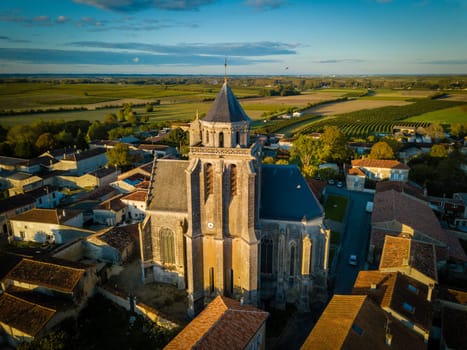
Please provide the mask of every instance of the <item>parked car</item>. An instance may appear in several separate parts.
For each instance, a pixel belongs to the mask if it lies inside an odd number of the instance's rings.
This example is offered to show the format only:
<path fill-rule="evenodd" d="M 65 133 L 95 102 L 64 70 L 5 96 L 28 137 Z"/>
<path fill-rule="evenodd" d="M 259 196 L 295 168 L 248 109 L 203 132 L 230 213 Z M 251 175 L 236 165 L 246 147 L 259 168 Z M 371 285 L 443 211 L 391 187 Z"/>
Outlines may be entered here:
<path fill-rule="evenodd" d="M 344 185 L 342 181 L 338 181 L 337 183 L 337 187 L 340 188 L 342 188 Z"/>
<path fill-rule="evenodd" d="M 329 179 L 328 182 L 328 184 L 333 185 L 335 184 L 335 180 L 333 179 Z"/>
<path fill-rule="evenodd" d="M 358 259 L 356 255 L 352 254 L 349 257 L 348 263 L 351 265 L 356 266 L 358 263 Z"/>

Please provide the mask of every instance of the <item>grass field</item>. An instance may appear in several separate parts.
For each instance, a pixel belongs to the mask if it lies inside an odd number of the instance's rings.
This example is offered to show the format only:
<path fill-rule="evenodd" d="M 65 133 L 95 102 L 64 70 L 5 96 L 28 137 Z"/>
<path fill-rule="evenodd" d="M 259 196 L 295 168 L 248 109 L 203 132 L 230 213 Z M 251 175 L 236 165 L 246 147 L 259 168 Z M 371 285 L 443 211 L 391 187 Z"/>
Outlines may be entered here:
<path fill-rule="evenodd" d="M 467 109 L 465 105 L 461 106 L 450 108 L 440 110 L 426 113 L 406 119 L 406 121 L 417 121 L 436 122 L 442 124 L 467 123 Z"/>

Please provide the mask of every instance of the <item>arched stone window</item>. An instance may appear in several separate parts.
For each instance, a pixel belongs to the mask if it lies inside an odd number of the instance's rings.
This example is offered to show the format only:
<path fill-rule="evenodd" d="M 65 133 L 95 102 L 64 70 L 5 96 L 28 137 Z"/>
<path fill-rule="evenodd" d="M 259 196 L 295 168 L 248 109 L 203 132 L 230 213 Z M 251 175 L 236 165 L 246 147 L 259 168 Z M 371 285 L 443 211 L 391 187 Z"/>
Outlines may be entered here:
<path fill-rule="evenodd" d="M 237 131 L 235 134 L 235 143 L 234 145 L 236 146 L 241 143 L 240 136 L 240 132 Z"/>
<path fill-rule="evenodd" d="M 261 240 L 261 273 L 270 274 L 272 274 L 273 268 L 273 242 L 271 238 L 270 237 L 266 237 Z"/>
<path fill-rule="evenodd" d="M 162 228 L 159 233 L 160 237 L 160 250 L 161 262 L 165 264 L 175 264 L 175 238 L 174 231 L 168 228 Z"/>
<path fill-rule="evenodd" d="M 224 147 L 224 134 L 225 133 L 221 132 L 219 134 L 219 147 L 222 148 Z"/>
<path fill-rule="evenodd" d="M 290 246 L 290 257 L 289 274 L 290 276 L 294 276 L 295 274 L 295 270 L 296 248 L 294 244 Z"/>
<path fill-rule="evenodd" d="M 206 145 L 210 144 L 209 143 L 209 132 L 207 129 L 205 134 L 206 136 L 205 137 L 206 141 Z"/>
<path fill-rule="evenodd" d="M 237 180 L 238 182 L 237 175 L 237 166 L 235 165 L 231 165 L 230 168 L 230 189 L 231 195 L 232 197 L 236 195 L 237 195 Z"/>
<path fill-rule="evenodd" d="M 214 172 L 212 164 L 209 163 L 205 165 L 205 198 L 207 199 L 210 194 L 214 194 L 213 193 Z"/>

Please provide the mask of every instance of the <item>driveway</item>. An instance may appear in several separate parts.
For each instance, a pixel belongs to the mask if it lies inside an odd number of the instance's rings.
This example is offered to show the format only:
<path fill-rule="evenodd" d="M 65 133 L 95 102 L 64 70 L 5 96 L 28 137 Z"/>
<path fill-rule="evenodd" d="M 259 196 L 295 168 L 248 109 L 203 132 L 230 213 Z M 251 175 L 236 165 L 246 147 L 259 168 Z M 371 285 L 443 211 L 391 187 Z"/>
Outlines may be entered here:
<path fill-rule="evenodd" d="M 359 270 L 364 268 L 367 254 L 370 235 L 370 224 L 371 216 L 365 209 L 367 201 L 373 201 L 374 194 L 363 192 L 349 191 L 344 188 L 339 188 L 328 185 L 326 188 L 326 194 L 332 194 L 344 196 L 348 198 L 348 206 L 343 224 L 341 247 L 335 272 L 335 277 L 334 294 L 350 294 Z M 348 259 L 351 253 L 358 256 L 358 266 L 348 265 Z"/>

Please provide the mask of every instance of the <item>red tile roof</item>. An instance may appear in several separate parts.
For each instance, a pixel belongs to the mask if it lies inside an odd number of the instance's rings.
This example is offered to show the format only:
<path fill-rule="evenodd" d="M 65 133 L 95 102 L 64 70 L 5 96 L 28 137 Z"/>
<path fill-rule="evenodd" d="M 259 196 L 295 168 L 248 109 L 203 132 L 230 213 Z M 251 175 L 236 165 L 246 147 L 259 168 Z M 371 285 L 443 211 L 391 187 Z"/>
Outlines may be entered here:
<path fill-rule="evenodd" d="M 377 306 L 371 299 L 364 295 L 334 295 L 310 334 L 300 349 L 305 350 L 333 350 L 338 349 L 357 350 L 386 350 L 390 348 L 385 344 L 387 328 L 393 337 L 391 349 L 426 349 L 426 345 L 421 337 Z"/>
<path fill-rule="evenodd" d="M 386 160 L 372 159 L 364 158 L 366 159 L 362 159 L 352 160 L 352 167 L 376 168 L 380 168 L 399 169 L 409 170 L 410 168 L 406 165 L 396 160 Z"/>
<path fill-rule="evenodd" d="M 1 322 L 11 327 L 21 331 L 31 336 L 36 336 L 46 325 L 55 314 L 55 310 L 51 309 L 32 303 L 9 294 L 10 293 L 3 293 L 0 297 L 0 322 Z"/>
<path fill-rule="evenodd" d="M 120 194 L 107 200 L 101 203 L 97 208 L 97 209 L 110 210 L 115 211 L 119 211 L 126 207 L 127 205 L 121 201 L 122 194 L 121 196 Z"/>
<path fill-rule="evenodd" d="M 125 200 L 138 201 L 145 202 L 147 198 L 147 191 L 137 191 L 130 193 L 120 199 Z"/>
<path fill-rule="evenodd" d="M 192 321 L 163 349 L 178 349 L 182 350 L 195 348 L 200 349 L 244 349 L 248 345 L 252 338 L 260 329 L 268 317 L 268 313 L 249 305 L 241 305 L 238 301 L 222 296 L 218 296 Z"/>
<path fill-rule="evenodd" d="M 20 262 L 4 277 L 4 280 L 11 280 L 45 287 L 54 290 L 61 291 L 67 293 L 73 292 L 78 283 L 85 273 L 84 269 L 60 265 L 50 262 L 41 261 L 25 258 Z"/>
<path fill-rule="evenodd" d="M 11 220 L 19 221 L 36 222 L 54 224 L 63 224 L 72 218 L 75 217 L 81 213 L 81 211 L 68 209 L 64 210 L 60 209 L 45 209 L 35 208 L 20 214 L 10 219 Z"/>
<path fill-rule="evenodd" d="M 134 237 L 125 230 L 119 227 L 108 228 L 103 230 L 97 234 L 96 234 L 95 238 L 105 243 L 114 248 L 121 253 L 130 245 L 134 244 L 135 240 Z M 91 242 L 94 237 L 90 237 L 89 239 Z"/>
<path fill-rule="evenodd" d="M 359 176 L 365 177 L 365 173 L 359 168 L 357 167 L 353 167 L 355 168 L 351 168 L 348 170 L 348 174 L 350 175 Z"/>
<path fill-rule="evenodd" d="M 423 189 L 418 188 L 414 186 L 409 183 L 401 181 L 381 181 L 376 183 L 376 192 L 382 192 L 392 190 L 405 193 L 420 199 L 426 199 L 426 196 L 424 196 Z"/>
<path fill-rule="evenodd" d="M 416 199 L 404 194 L 393 190 L 382 192 L 376 192 L 374 199 L 374 207 L 371 220 L 373 229 L 380 230 L 389 223 L 397 222 L 410 228 L 415 231 L 415 235 L 419 234 L 428 239 L 433 240 L 434 244 L 443 246 L 444 245 L 450 247 L 449 252 L 450 256 L 462 261 L 467 261 L 467 256 L 463 250 L 458 240 L 446 230 L 442 229 L 438 220 L 429 206 Z M 394 232 L 394 236 L 400 234 Z M 372 242 L 376 241 L 372 238 Z"/>
<path fill-rule="evenodd" d="M 386 235 L 379 267 L 380 271 L 388 270 L 392 270 L 400 268 L 405 269 L 409 267 L 415 269 L 426 276 L 436 281 L 438 280 L 436 262 L 436 254 L 434 245 L 432 244 L 422 242 L 411 239 Z"/>

